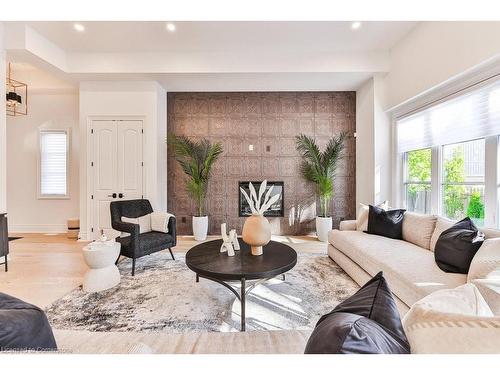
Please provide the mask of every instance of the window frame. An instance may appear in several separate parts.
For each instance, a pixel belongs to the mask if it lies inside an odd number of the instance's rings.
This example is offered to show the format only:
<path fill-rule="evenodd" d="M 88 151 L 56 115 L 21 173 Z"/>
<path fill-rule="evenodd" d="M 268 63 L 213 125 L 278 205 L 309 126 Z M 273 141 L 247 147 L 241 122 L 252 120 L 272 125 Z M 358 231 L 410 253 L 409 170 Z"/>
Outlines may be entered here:
<path fill-rule="evenodd" d="M 493 228 L 500 229 L 500 222 L 499 218 L 500 212 L 500 135 L 481 138 L 485 140 L 485 174 L 484 178 L 485 196 L 484 202 L 485 208 L 485 217 L 484 226 L 488 228 Z M 431 175 L 431 214 L 439 215 L 444 217 L 443 210 L 443 147 L 447 145 L 442 145 L 432 146 Z M 406 153 L 399 153 L 398 158 L 401 162 L 395 164 L 399 164 L 399 190 L 396 201 L 402 208 L 407 208 L 406 193 L 406 186 L 408 182 L 406 181 L 407 167 Z M 394 126 L 397 121 L 394 120 Z M 471 185 L 478 185 L 473 183 Z"/>
<path fill-rule="evenodd" d="M 455 220 L 447 217 L 444 213 L 444 206 L 445 186 L 483 186 L 484 188 L 485 224 L 486 222 L 486 159 L 486 155 L 487 139 L 491 137 L 484 138 L 480 138 L 472 139 L 466 141 L 448 144 L 443 144 L 438 146 L 441 157 L 439 166 L 440 170 L 439 181 L 439 209 L 438 211 L 440 215 L 451 220 Z M 445 161 L 443 156 L 445 147 L 463 144 L 470 142 L 477 141 L 479 140 L 483 140 L 484 146 L 484 174 L 483 178 L 481 182 L 453 182 L 445 183 L 445 175 L 444 171 L 445 165 Z M 463 216 L 466 217 L 466 211 Z"/>
<path fill-rule="evenodd" d="M 433 169 L 433 164 L 434 160 L 433 155 L 434 151 L 433 148 L 426 148 L 422 149 L 404 152 L 402 155 L 402 183 L 403 185 L 401 193 L 404 208 L 408 208 L 408 196 L 407 191 L 408 185 L 429 185 L 431 189 L 431 213 L 433 208 L 433 196 L 432 198 L 433 190 L 433 175 L 432 177 Z M 431 181 L 412 181 L 408 179 L 408 170 L 407 166 L 408 158 L 408 153 L 414 151 L 429 149 L 431 150 Z"/>
<path fill-rule="evenodd" d="M 37 172 L 37 199 L 42 200 L 67 200 L 71 199 L 70 190 L 71 183 L 70 174 L 71 150 L 71 129 L 69 128 L 62 129 L 50 128 L 45 128 L 43 129 L 39 129 L 38 134 L 38 149 Z M 67 149 L 66 154 L 66 194 L 42 194 L 41 190 L 42 154 L 42 135 L 45 133 L 62 133 L 66 134 Z"/>

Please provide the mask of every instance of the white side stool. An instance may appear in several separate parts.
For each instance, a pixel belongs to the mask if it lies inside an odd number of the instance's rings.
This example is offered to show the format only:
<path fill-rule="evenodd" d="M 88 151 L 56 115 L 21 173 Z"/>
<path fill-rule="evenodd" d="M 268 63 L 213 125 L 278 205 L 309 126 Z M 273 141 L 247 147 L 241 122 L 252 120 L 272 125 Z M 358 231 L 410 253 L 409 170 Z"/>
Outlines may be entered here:
<path fill-rule="evenodd" d="M 83 248 L 83 254 L 85 261 L 90 269 L 89 270 L 84 277 L 83 286 L 83 290 L 86 292 L 96 292 L 105 290 L 113 287 L 119 284 L 120 280 L 120 274 L 115 262 L 117 260 L 120 253 L 120 242 L 102 242 L 104 243 L 94 242 Z"/>

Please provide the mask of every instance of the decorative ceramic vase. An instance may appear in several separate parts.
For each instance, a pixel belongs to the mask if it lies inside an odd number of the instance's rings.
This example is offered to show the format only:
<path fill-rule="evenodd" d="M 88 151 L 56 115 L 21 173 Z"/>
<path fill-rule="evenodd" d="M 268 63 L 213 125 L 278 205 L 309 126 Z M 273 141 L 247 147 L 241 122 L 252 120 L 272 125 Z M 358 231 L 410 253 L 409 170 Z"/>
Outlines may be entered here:
<path fill-rule="evenodd" d="M 193 233 L 196 241 L 203 241 L 207 238 L 208 226 L 208 216 L 193 216 L 192 221 L 192 223 Z"/>
<path fill-rule="evenodd" d="M 257 214 L 253 214 L 245 220 L 243 228 L 242 235 L 243 241 L 250 245 L 252 254 L 257 256 L 263 254 L 263 247 L 270 242 L 271 236 L 271 230 L 269 221 L 263 215 Z"/>
<path fill-rule="evenodd" d="M 327 242 L 328 240 L 328 232 L 333 229 L 332 228 L 332 217 L 316 217 L 316 229 L 318 240 L 323 242 Z"/>

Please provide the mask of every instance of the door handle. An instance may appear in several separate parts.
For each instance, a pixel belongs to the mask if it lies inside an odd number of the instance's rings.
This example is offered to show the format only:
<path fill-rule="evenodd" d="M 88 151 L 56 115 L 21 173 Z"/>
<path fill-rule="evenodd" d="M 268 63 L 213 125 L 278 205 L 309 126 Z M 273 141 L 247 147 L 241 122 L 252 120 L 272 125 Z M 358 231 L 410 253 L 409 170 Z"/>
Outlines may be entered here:
<path fill-rule="evenodd" d="M 124 196 L 124 194 L 123 193 L 119 193 L 118 196 L 119 198 L 123 198 Z"/>
<path fill-rule="evenodd" d="M 117 194 L 115 193 L 108 195 L 108 197 L 116 198 L 117 196 Z"/>

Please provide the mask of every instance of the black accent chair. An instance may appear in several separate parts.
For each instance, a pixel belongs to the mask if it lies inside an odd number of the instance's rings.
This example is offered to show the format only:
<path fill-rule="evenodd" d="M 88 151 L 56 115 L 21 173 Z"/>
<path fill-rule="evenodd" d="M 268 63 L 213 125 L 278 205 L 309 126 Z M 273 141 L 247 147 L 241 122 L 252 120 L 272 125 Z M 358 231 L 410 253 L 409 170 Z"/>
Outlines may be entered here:
<path fill-rule="evenodd" d="M 135 276 L 135 269 L 136 259 L 162 250 L 168 249 L 173 259 L 175 260 L 171 248 L 176 246 L 176 221 L 175 217 L 170 217 L 168 225 L 168 233 L 159 232 L 153 231 L 144 233 L 140 233 L 138 224 L 128 223 L 121 221 L 122 216 L 130 218 L 137 218 L 152 213 L 153 209 L 148 199 L 137 199 L 135 200 L 128 200 L 111 202 L 110 207 L 112 228 L 118 231 L 129 233 L 131 236 L 123 237 L 119 237 L 116 239 L 121 245 L 120 255 L 125 257 L 132 258 L 132 276 Z"/>

